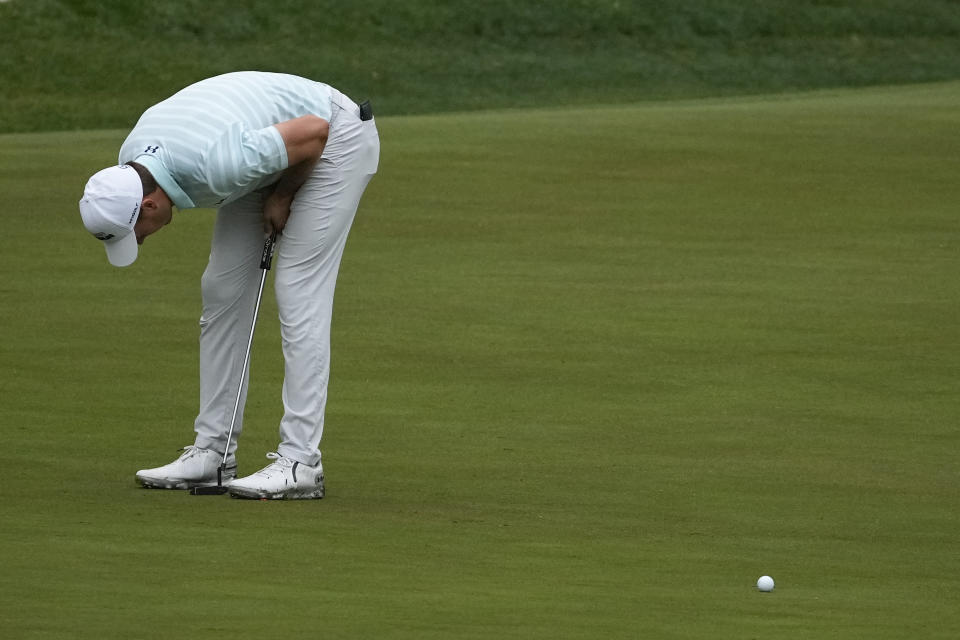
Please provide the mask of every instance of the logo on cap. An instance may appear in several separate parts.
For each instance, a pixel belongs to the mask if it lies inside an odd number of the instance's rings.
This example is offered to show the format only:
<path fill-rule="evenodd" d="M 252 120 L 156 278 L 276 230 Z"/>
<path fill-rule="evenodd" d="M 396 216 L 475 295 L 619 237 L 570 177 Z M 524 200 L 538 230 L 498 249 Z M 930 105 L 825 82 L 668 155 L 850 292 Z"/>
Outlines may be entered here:
<path fill-rule="evenodd" d="M 100 232 L 93 235 L 99 240 L 104 241 L 109 240 L 115 237 L 114 234 Z"/>

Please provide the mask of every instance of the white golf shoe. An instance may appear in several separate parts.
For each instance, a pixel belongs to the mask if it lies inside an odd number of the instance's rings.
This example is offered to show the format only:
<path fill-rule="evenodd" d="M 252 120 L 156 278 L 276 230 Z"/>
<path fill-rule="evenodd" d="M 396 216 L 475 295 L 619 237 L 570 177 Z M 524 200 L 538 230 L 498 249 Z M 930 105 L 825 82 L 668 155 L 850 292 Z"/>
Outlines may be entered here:
<path fill-rule="evenodd" d="M 218 484 L 217 470 L 222 462 L 222 454 L 194 446 L 187 446 L 182 449 L 183 453 L 178 459 L 166 465 L 157 468 L 141 470 L 136 473 L 136 479 L 144 488 L 175 489 L 188 489 L 199 486 L 213 486 Z M 236 463 L 229 463 L 224 471 L 222 481 L 224 486 L 236 477 Z"/>
<path fill-rule="evenodd" d="M 232 497 L 255 499 L 323 499 L 325 491 L 322 464 L 312 467 L 282 456 L 272 451 L 266 457 L 274 461 L 256 473 L 233 481 L 228 488 Z"/>

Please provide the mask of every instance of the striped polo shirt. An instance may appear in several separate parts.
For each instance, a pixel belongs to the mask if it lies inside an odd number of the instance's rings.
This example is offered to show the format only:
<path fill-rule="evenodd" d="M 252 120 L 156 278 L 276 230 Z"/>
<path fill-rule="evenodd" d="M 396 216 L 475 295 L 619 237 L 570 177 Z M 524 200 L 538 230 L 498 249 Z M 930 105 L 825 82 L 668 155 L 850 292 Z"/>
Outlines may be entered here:
<path fill-rule="evenodd" d="M 280 133 L 272 125 L 311 113 L 329 121 L 331 116 L 331 89 L 328 85 L 292 75 L 261 72 L 234 72 L 206 79 L 189 86 L 145 111 L 121 147 L 119 155 L 120 164 L 134 160 L 147 168 L 178 209 L 220 206 L 274 182 L 288 165 L 286 149 Z"/>

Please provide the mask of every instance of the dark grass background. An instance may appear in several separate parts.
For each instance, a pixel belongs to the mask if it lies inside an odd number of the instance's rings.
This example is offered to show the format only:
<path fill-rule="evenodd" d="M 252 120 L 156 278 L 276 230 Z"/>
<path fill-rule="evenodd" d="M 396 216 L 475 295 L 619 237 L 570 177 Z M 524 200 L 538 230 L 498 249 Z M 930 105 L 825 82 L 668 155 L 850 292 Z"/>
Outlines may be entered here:
<path fill-rule="evenodd" d="M 0 132 L 126 127 L 148 106 L 202 77 L 244 68 L 295 73 L 328 82 L 355 97 L 372 97 L 381 115 L 495 108 L 632 102 L 649 99 L 774 92 L 816 88 L 933 81 L 960 78 L 960 5 L 954 0 L 683 0 L 667 3 L 650 0 L 589 0 L 452 2 L 368 0 L 362 3 L 321 1 L 192 0 L 142 3 L 93 0 L 14 0 L 0 5 Z"/>

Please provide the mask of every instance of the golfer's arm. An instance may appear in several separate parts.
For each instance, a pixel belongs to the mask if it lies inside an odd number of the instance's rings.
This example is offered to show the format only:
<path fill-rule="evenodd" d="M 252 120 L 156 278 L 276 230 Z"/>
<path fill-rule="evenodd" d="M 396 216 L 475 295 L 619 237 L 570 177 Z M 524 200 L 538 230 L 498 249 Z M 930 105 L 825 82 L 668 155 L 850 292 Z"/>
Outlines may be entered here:
<path fill-rule="evenodd" d="M 288 168 L 284 171 L 275 187 L 275 195 L 284 198 L 292 198 L 309 176 L 320 157 L 326 144 L 329 130 L 329 122 L 311 114 L 274 125 L 281 135 L 285 143 L 288 159 Z"/>

